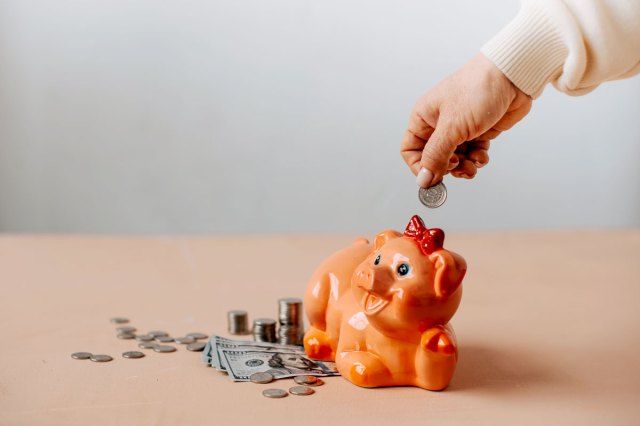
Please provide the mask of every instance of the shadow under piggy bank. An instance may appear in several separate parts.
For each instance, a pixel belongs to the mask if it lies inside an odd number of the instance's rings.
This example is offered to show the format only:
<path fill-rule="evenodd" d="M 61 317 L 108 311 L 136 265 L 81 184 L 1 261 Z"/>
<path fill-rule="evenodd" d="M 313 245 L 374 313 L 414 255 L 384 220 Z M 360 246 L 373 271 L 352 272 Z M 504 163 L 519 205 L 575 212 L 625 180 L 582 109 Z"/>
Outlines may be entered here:
<path fill-rule="evenodd" d="M 547 388 L 551 386 L 556 387 L 565 385 L 569 387 L 573 385 L 573 381 L 571 377 L 553 365 L 549 359 L 545 359 L 541 354 L 521 348 L 489 347 L 464 344 L 460 349 L 457 368 L 453 379 L 445 392 L 452 392 L 466 390 L 471 390 L 492 393 L 512 393 L 540 386 Z"/>

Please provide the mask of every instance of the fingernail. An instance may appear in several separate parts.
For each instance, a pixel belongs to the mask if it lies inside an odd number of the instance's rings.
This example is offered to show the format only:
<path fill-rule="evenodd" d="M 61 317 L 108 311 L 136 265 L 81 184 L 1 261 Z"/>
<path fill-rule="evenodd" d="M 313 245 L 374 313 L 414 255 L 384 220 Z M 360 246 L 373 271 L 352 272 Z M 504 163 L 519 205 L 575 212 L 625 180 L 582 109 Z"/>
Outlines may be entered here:
<path fill-rule="evenodd" d="M 469 179 L 470 177 L 470 175 L 464 173 L 460 173 L 459 176 L 460 178 Z"/>
<path fill-rule="evenodd" d="M 480 168 L 481 168 L 486 164 L 484 164 L 480 162 L 476 161 L 477 162 L 474 162 L 475 167 L 479 169 Z"/>
<path fill-rule="evenodd" d="M 425 167 L 421 168 L 416 178 L 416 181 L 417 185 L 423 188 L 428 188 L 433 179 L 433 173 Z"/>

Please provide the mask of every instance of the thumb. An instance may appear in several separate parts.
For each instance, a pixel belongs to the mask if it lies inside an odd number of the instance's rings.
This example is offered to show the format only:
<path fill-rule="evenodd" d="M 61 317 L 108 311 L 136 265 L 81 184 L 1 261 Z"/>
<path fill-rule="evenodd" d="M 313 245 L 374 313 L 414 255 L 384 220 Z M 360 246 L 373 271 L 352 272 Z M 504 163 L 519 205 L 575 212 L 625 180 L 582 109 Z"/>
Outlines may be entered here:
<path fill-rule="evenodd" d="M 433 133 L 426 143 L 422 153 L 420 164 L 420 170 L 416 179 L 417 183 L 420 187 L 427 188 L 436 184 L 441 181 L 443 177 L 447 172 L 447 168 L 449 161 L 458 145 L 464 141 L 456 134 L 460 133 L 455 131 L 455 125 L 449 121 L 440 119 Z"/>

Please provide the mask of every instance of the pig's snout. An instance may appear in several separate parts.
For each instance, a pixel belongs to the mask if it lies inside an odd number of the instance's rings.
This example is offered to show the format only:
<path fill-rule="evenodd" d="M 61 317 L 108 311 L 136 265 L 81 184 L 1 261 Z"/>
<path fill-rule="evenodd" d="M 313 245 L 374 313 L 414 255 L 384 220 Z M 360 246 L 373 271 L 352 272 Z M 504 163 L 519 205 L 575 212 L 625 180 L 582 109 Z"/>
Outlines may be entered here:
<path fill-rule="evenodd" d="M 393 276 L 388 268 L 382 267 L 373 268 L 366 266 L 367 267 L 362 267 L 357 270 L 354 277 L 354 283 L 360 288 L 368 292 L 377 294 L 382 296 L 386 295 L 393 284 Z"/>

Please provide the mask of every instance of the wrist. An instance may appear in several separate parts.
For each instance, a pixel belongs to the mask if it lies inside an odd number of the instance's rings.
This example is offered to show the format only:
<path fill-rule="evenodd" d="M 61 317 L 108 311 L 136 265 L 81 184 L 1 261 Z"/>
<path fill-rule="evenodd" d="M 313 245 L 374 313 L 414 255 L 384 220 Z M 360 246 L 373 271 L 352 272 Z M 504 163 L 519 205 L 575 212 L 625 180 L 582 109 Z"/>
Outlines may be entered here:
<path fill-rule="evenodd" d="M 482 47 L 481 53 L 496 66 L 512 84 L 525 94 L 533 98 L 538 97 L 542 92 L 546 84 L 560 73 L 568 52 L 567 48 L 561 34 L 557 29 L 560 24 L 554 21 L 553 15 L 545 11 L 537 2 L 525 2 L 519 14 L 500 32 Z"/>

